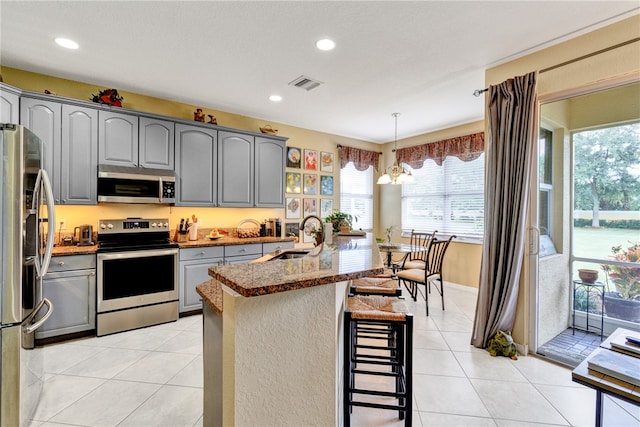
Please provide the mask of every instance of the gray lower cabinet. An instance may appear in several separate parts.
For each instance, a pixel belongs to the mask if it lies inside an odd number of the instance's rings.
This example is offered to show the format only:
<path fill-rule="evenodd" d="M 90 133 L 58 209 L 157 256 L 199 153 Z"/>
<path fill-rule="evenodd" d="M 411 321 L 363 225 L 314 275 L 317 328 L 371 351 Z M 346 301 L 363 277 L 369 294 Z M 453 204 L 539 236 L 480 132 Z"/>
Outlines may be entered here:
<path fill-rule="evenodd" d="M 12 123 L 16 124 L 20 123 L 19 120 L 20 92 L 18 89 L 0 83 L 0 123 Z"/>
<path fill-rule="evenodd" d="M 250 244 L 245 244 L 224 246 L 224 264 L 230 264 L 247 263 L 262 256 L 262 243 L 254 243 Z"/>
<path fill-rule="evenodd" d="M 49 299 L 53 305 L 53 311 L 51 316 L 36 332 L 36 339 L 47 338 L 95 329 L 96 303 L 96 255 L 73 255 L 52 258 L 49 271 L 43 281 L 43 296 Z"/>
<path fill-rule="evenodd" d="M 138 127 L 138 116 L 110 111 L 106 111 L 100 110 L 99 115 L 99 164 L 105 164 L 138 167 L 138 140 L 139 136 Z"/>
<path fill-rule="evenodd" d="M 217 130 L 208 128 L 181 124 L 176 124 L 175 129 L 176 138 L 175 159 L 176 185 L 176 205 L 187 206 L 200 206 L 211 207 L 216 206 L 217 172 L 216 162 L 217 156 Z"/>
<path fill-rule="evenodd" d="M 295 245 L 294 241 L 285 241 L 281 242 L 263 243 L 263 255 L 279 250 L 291 249 L 295 247 Z"/>
<path fill-rule="evenodd" d="M 203 309 L 201 299 L 195 290 L 196 286 L 211 279 L 208 273 L 209 267 L 222 264 L 224 259 L 224 250 L 222 246 L 216 246 L 214 247 L 191 248 L 179 249 L 180 256 L 179 267 L 180 271 L 179 278 L 179 313 Z"/>

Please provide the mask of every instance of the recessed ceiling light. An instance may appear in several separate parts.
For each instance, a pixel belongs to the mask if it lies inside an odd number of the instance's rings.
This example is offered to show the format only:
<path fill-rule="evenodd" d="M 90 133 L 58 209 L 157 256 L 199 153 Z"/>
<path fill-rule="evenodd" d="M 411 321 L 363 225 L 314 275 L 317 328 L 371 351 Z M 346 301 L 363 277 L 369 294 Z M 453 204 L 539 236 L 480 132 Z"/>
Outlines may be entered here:
<path fill-rule="evenodd" d="M 79 45 L 74 41 L 69 39 L 63 38 L 56 38 L 55 41 L 57 44 L 65 48 L 70 49 L 78 49 Z"/>
<path fill-rule="evenodd" d="M 327 39 L 321 39 L 316 42 L 316 47 L 321 50 L 326 51 L 327 51 L 331 50 L 335 48 L 335 43 L 333 40 Z"/>
<path fill-rule="evenodd" d="M 278 102 L 282 100 L 282 97 L 279 95 L 271 95 L 270 97 L 269 95 L 269 100 L 274 102 Z"/>

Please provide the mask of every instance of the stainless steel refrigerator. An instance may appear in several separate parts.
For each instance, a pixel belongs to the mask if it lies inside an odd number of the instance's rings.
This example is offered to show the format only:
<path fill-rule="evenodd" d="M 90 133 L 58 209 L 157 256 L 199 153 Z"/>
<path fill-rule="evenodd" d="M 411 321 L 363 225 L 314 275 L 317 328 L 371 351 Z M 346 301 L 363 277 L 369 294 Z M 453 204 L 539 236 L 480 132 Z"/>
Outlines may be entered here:
<path fill-rule="evenodd" d="M 0 227 L 0 277 L 0 426 L 23 426 L 29 424 L 37 407 L 42 389 L 43 366 L 42 351 L 34 346 L 34 331 L 47 320 L 53 309 L 50 301 L 42 297 L 42 279 L 47 272 L 53 246 L 55 228 L 53 198 L 48 176 L 42 166 L 43 147 L 40 138 L 22 126 L 0 123 Z"/>

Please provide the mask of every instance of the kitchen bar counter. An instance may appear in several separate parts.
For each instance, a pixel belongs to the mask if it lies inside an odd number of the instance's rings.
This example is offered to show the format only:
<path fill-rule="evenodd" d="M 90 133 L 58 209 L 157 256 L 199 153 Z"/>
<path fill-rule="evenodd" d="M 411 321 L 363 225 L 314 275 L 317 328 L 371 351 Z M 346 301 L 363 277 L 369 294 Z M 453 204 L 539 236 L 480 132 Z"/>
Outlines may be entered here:
<path fill-rule="evenodd" d="M 197 286 L 197 293 L 203 297 L 204 327 L 204 426 L 239 425 L 342 425 L 342 360 L 343 312 L 350 279 L 383 273 L 383 262 L 373 236 L 369 234 L 365 237 L 334 237 L 332 241 L 315 248 L 303 258 L 266 260 L 274 257 L 277 253 L 261 258 L 264 262 L 213 267 L 208 270 L 213 279 Z"/>
<path fill-rule="evenodd" d="M 245 297 L 252 297 L 306 288 L 350 280 L 365 276 L 370 276 L 383 273 L 383 266 L 377 246 L 370 235 L 364 238 L 342 237 L 334 238 L 331 244 L 326 243 L 311 250 L 307 256 L 295 259 L 277 260 L 229 266 L 217 266 L 209 268 L 209 275 L 239 294 Z"/>

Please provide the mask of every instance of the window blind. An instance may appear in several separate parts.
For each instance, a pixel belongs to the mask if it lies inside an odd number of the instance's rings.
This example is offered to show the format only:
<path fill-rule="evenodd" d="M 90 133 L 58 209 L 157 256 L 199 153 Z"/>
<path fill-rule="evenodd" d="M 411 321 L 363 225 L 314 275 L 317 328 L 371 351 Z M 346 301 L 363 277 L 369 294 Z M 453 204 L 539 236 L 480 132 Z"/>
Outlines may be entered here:
<path fill-rule="evenodd" d="M 429 232 L 436 230 L 441 233 L 474 236 L 482 236 L 484 220 L 484 153 L 475 160 L 464 162 L 455 157 L 448 156 L 440 167 L 432 160 L 426 160 L 422 168 L 413 170 L 414 182 L 403 185 L 402 194 L 402 228 L 407 230 L 412 229 Z"/>
<path fill-rule="evenodd" d="M 359 229 L 371 231 L 373 227 L 373 167 L 370 167 L 364 171 L 358 171 L 355 167 L 353 163 L 350 163 L 340 170 L 340 210 L 358 218 L 353 224 L 354 229 Z"/>

